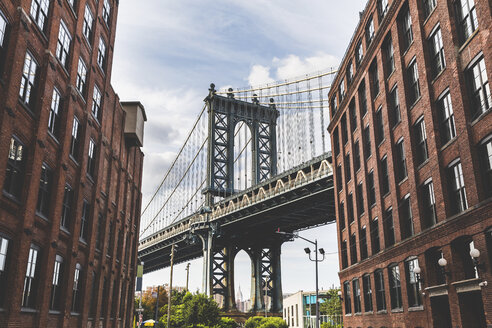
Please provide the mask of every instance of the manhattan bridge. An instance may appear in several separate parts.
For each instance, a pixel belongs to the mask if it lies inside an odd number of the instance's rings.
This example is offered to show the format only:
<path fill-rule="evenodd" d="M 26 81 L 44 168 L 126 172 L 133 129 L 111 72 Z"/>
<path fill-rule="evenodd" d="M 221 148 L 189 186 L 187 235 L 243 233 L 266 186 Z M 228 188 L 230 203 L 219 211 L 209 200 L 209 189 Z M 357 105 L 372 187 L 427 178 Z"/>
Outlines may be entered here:
<path fill-rule="evenodd" d="M 144 273 L 168 267 L 171 261 L 171 249 L 175 249 L 173 262 L 180 263 L 203 256 L 203 291 L 209 295 L 221 295 L 223 310 L 235 310 L 234 287 L 234 257 L 242 249 L 250 256 L 252 268 L 251 291 L 252 311 L 282 312 L 282 295 L 280 263 L 281 245 L 290 239 L 275 231 L 295 232 L 336 221 L 330 143 L 327 128 L 329 116 L 327 94 L 337 71 L 330 69 L 325 71 L 292 79 L 264 85 L 239 89 L 216 90 L 212 84 L 192 128 L 173 162 L 142 212 L 138 253 L 139 259 L 144 262 Z M 271 308 L 265 309 L 266 297 L 270 298 Z"/>

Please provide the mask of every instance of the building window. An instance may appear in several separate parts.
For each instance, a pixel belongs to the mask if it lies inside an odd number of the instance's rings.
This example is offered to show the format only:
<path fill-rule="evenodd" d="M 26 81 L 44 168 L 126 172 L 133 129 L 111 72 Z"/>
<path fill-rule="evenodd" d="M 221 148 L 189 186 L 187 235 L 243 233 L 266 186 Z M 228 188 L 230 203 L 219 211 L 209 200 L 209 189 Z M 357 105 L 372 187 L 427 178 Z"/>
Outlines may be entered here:
<path fill-rule="evenodd" d="M 408 88 L 409 104 L 412 105 L 419 99 L 420 95 L 419 77 L 417 63 L 415 58 L 414 58 L 407 68 L 407 77 L 409 89 Z"/>
<path fill-rule="evenodd" d="M 437 0 L 423 0 L 424 14 L 424 19 L 427 19 L 433 11 L 437 4 Z"/>
<path fill-rule="evenodd" d="M 396 159 L 395 157 L 396 163 L 396 177 L 398 182 L 400 182 L 404 180 L 407 176 L 406 155 L 405 156 L 404 141 L 402 137 L 397 143 L 396 146 Z"/>
<path fill-rule="evenodd" d="M 350 241 L 349 239 L 350 245 L 350 249 L 351 263 L 352 265 L 357 263 L 358 259 L 357 254 L 356 235 L 354 232 L 350 237 Z"/>
<path fill-rule="evenodd" d="M 38 279 L 37 274 L 37 265 L 39 250 L 39 248 L 33 245 L 31 245 L 29 253 L 28 261 L 27 265 L 22 298 L 22 307 L 34 308 L 36 299 L 36 295 Z"/>
<path fill-rule="evenodd" d="M 357 186 L 357 203 L 358 215 L 359 217 L 364 214 L 365 210 L 364 207 L 363 188 L 363 184 L 361 181 Z"/>
<path fill-rule="evenodd" d="M 385 138 L 384 133 L 384 125 L 382 113 L 382 107 L 380 106 L 376 112 L 375 114 L 376 134 L 376 144 L 379 145 L 382 143 Z"/>
<path fill-rule="evenodd" d="M 365 28 L 366 42 L 368 48 L 374 38 L 375 33 L 374 24 L 372 16 L 371 16 L 368 21 Z"/>
<path fill-rule="evenodd" d="M 395 235 L 393 218 L 392 209 L 391 207 L 385 211 L 385 216 L 384 214 L 383 222 L 385 233 L 385 247 L 389 247 L 395 244 Z"/>
<path fill-rule="evenodd" d="M 342 190 L 343 190 L 342 173 L 342 166 L 340 165 L 338 165 L 336 171 L 337 189 L 338 193 L 339 192 Z"/>
<path fill-rule="evenodd" d="M 8 253 L 9 239 L 5 238 L 4 236 L 0 235 L 0 290 L 2 290 L 2 293 L 0 293 L 0 308 L 4 307 L 7 295 L 6 291 L 8 287 L 7 275 L 8 269 Z"/>
<path fill-rule="evenodd" d="M 351 130 L 353 132 L 356 130 L 357 126 L 357 116 L 355 103 L 354 99 L 352 99 L 349 105 L 349 116 L 350 120 Z"/>
<path fill-rule="evenodd" d="M 2 12 L 0 10 L 0 53 L 2 53 L 4 48 L 4 43 L 6 39 L 7 29 L 8 24 L 7 20 Z"/>
<path fill-rule="evenodd" d="M 374 274 L 375 280 L 376 301 L 376 305 L 377 311 L 381 311 L 386 309 L 385 292 L 383 271 L 381 270 L 376 270 Z"/>
<path fill-rule="evenodd" d="M 367 258 L 368 256 L 367 241 L 366 226 L 364 226 L 360 229 L 359 234 L 360 252 L 361 260 L 363 260 Z"/>
<path fill-rule="evenodd" d="M 57 45 L 56 52 L 56 56 L 62 65 L 62 66 L 66 68 L 67 66 L 67 57 L 69 56 L 71 40 L 71 36 L 68 30 L 68 29 L 63 21 L 61 21 L 60 25 Z"/>
<path fill-rule="evenodd" d="M 347 246 L 347 242 L 345 239 L 341 244 L 341 254 L 342 268 L 344 268 L 348 267 L 348 263 Z"/>
<path fill-rule="evenodd" d="M 360 158 L 360 154 L 359 141 L 357 140 L 354 144 L 354 150 L 353 148 L 354 156 L 354 171 L 357 173 L 361 166 Z"/>
<path fill-rule="evenodd" d="M 12 137 L 10 143 L 7 165 L 6 173 L 4 183 L 4 191 L 18 199 L 22 198 L 21 197 L 23 183 L 25 171 L 25 149 L 24 145 L 19 142 L 16 138 Z"/>
<path fill-rule="evenodd" d="M 377 4 L 378 12 L 380 20 L 385 16 L 388 10 L 388 0 L 378 0 Z"/>
<path fill-rule="evenodd" d="M 81 279 L 81 275 L 82 267 L 78 262 L 75 269 L 72 293 L 72 299 L 71 312 L 74 313 L 79 313 L 80 311 L 80 301 L 82 288 Z"/>
<path fill-rule="evenodd" d="M 338 128 L 335 128 L 333 131 L 333 146 L 335 153 L 335 155 L 338 155 L 340 152 L 339 136 L 338 132 Z"/>
<path fill-rule="evenodd" d="M 423 164 L 428 158 L 427 138 L 424 119 L 422 116 L 413 127 L 414 133 L 415 143 L 416 157 L 417 165 Z"/>
<path fill-rule="evenodd" d="M 71 223 L 71 211 L 73 199 L 73 190 L 69 185 L 65 185 L 64 192 L 64 194 L 62 206 L 61 219 L 60 224 L 62 228 L 68 231 L 69 231 Z"/>
<path fill-rule="evenodd" d="M 363 281 L 364 305 L 365 303 L 365 312 L 369 312 L 373 311 L 372 296 L 372 292 L 370 275 L 368 274 L 367 274 L 362 277 Z"/>
<path fill-rule="evenodd" d="M 360 39 L 357 44 L 356 49 L 356 67 L 358 68 L 360 65 L 362 61 L 364 55 L 362 43 L 362 39 Z"/>
<path fill-rule="evenodd" d="M 417 280 L 416 275 L 414 272 L 414 268 L 419 266 L 417 258 L 413 258 L 405 262 L 406 274 L 407 285 L 408 305 L 410 307 L 414 307 L 421 306 L 422 304 L 420 293 L 420 284 Z"/>
<path fill-rule="evenodd" d="M 414 233 L 413 218 L 411 208 L 410 197 L 408 193 L 403 199 L 400 204 L 399 209 L 400 224 L 401 236 L 402 240 L 407 238 L 413 235 Z"/>
<path fill-rule="evenodd" d="M 468 208 L 468 204 L 467 200 L 465 187 L 462 166 L 459 160 L 452 163 L 448 168 L 448 178 L 450 190 L 450 202 L 453 215 L 461 212 Z"/>
<path fill-rule="evenodd" d="M 70 5 L 72 8 L 73 9 L 75 4 L 75 0 L 67 0 L 67 1 Z"/>
<path fill-rule="evenodd" d="M 91 44 L 92 36 L 93 23 L 94 19 L 92 12 L 87 4 L 86 5 L 84 14 L 83 29 L 83 34 L 89 44 Z"/>
<path fill-rule="evenodd" d="M 380 250 L 379 228 L 378 221 L 379 223 L 379 221 L 377 217 L 371 222 L 371 238 L 372 254 L 375 254 L 379 252 Z"/>
<path fill-rule="evenodd" d="M 345 166 L 344 164 L 345 175 L 346 183 L 351 180 L 351 172 L 350 167 L 351 169 L 350 162 L 350 154 L 346 154 L 345 157 Z"/>
<path fill-rule="evenodd" d="M 104 71 L 105 64 L 106 50 L 106 45 L 103 38 L 101 37 L 99 41 L 98 52 L 97 58 L 97 62 L 100 68 Z"/>
<path fill-rule="evenodd" d="M 459 28 L 461 39 L 463 43 L 469 38 L 478 27 L 478 21 L 475 6 L 474 0 L 460 0 L 455 2 L 457 7 L 458 16 L 459 22 Z"/>
<path fill-rule="evenodd" d="M 54 270 L 53 275 L 51 292 L 50 299 L 50 310 L 60 310 L 61 292 L 61 285 L 63 281 L 63 259 L 60 255 L 56 255 L 54 266 Z"/>
<path fill-rule="evenodd" d="M 403 44 L 402 48 L 403 52 L 406 52 L 412 43 L 413 41 L 412 20 L 408 6 L 406 6 L 403 10 L 403 11 L 400 17 L 400 21 L 402 33 L 402 40 Z"/>
<path fill-rule="evenodd" d="M 378 95 L 380 91 L 379 84 L 379 77 L 376 58 L 372 63 L 369 69 L 369 74 L 371 83 L 372 91 L 372 97 L 373 99 Z"/>
<path fill-rule="evenodd" d="M 392 43 L 392 39 L 391 35 L 388 35 L 388 36 L 385 40 L 383 45 L 386 65 L 385 64 L 386 70 L 386 76 L 390 75 L 394 72 L 395 68 L 394 53 L 394 48 Z"/>
<path fill-rule="evenodd" d="M 103 19 L 108 27 L 110 26 L 110 18 L 111 8 L 108 0 L 104 0 L 103 7 L 102 15 Z"/>
<path fill-rule="evenodd" d="M 454 115 L 451 99 L 449 91 L 439 99 L 437 104 L 440 118 L 440 131 L 441 145 L 445 145 L 449 141 L 455 138 L 456 134 Z"/>
<path fill-rule="evenodd" d="M 385 155 L 381 160 L 381 170 L 380 181 L 381 191 L 383 195 L 387 195 L 390 191 L 389 186 L 388 164 L 387 163 L 387 156 Z"/>
<path fill-rule="evenodd" d="M 422 210 L 423 227 L 428 228 L 436 224 L 437 220 L 436 212 L 435 199 L 433 182 L 430 178 L 429 180 L 425 182 L 421 187 L 422 191 L 421 195 L 423 211 Z"/>
<path fill-rule="evenodd" d="M 476 119 L 476 118 L 490 109 L 492 105 L 492 101 L 490 88 L 484 60 L 482 57 L 471 66 L 466 72 L 468 84 L 472 91 L 472 104 L 471 102 L 472 110 L 472 119 Z"/>
<path fill-rule="evenodd" d="M 91 286 L 91 290 L 89 306 L 89 312 L 88 317 L 90 318 L 94 318 L 96 311 L 97 299 L 96 301 L 97 293 L 97 277 L 95 271 L 93 271 L 91 277 L 92 275 Z M 104 290 L 103 288 L 103 298 L 104 296 L 105 288 Z M 106 306 L 103 306 L 103 312 L 105 308 L 106 310 Z M 102 304 L 108 304 L 103 302 Z"/>
<path fill-rule="evenodd" d="M 61 97 L 59 91 L 55 88 L 54 87 L 53 92 L 52 99 L 50 109 L 48 125 L 48 131 L 56 138 L 60 137 L 59 136 L 60 131 L 60 113 L 59 115 L 60 99 Z"/>
<path fill-rule="evenodd" d="M 87 172 L 91 178 L 95 176 L 96 154 L 96 147 L 95 143 L 93 139 L 90 139 L 88 151 L 88 157 Z"/>
<path fill-rule="evenodd" d="M 355 313 L 359 313 L 362 311 L 361 306 L 361 301 L 360 288 L 359 281 L 358 279 L 354 279 L 352 282 L 353 286 L 354 298 L 354 311 Z"/>
<path fill-rule="evenodd" d="M 400 280 L 400 276 L 398 264 L 392 264 L 388 269 L 390 286 L 391 306 L 392 309 L 401 309 L 402 307 L 401 285 Z"/>
<path fill-rule="evenodd" d="M 22 73 L 20 89 L 19 93 L 19 97 L 22 102 L 30 108 L 34 103 L 33 99 L 36 86 L 37 74 L 37 68 L 38 64 L 37 64 L 30 52 L 26 52 L 23 70 Z"/>
<path fill-rule="evenodd" d="M 492 137 L 490 137 L 481 143 L 479 152 L 481 157 L 482 167 L 483 184 L 485 191 L 485 195 L 488 197 L 492 196 Z"/>
<path fill-rule="evenodd" d="M 372 153 L 371 146 L 370 134 L 369 125 L 368 125 L 364 128 L 363 132 L 364 150 L 363 148 L 365 160 L 369 159 L 370 158 Z"/>
<path fill-rule="evenodd" d="M 76 82 L 76 87 L 80 94 L 83 95 L 85 94 L 86 86 L 87 71 L 87 67 L 82 58 L 79 58 L 77 73 Z"/>
<path fill-rule="evenodd" d="M 353 67 L 352 60 L 350 60 L 347 66 L 346 74 L 347 82 L 347 87 L 350 86 L 351 82 L 353 81 L 354 71 Z"/>
<path fill-rule="evenodd" d="M 441 30 L 439 26 L 433 33 L 430 37 L 429 42 L 430 42 L 431 56 L 433 76 L 435 78 L 446 66 L 442 37 Z"/>
<path fill-rule="evenodd" d="M 113 222 L 111 221 L 110 220 L 109 225 L 108 231 L 109 239 L 107 251 L 107 255 L 112 256 L 113 250 L 114 244 L 113 246 L 114 241 L 113 226 Z"/>
<path fill-rule="evenodd" d="M 99 121 L 100 121 L 100 117 L 101 113 L 100 114 L 101 108 L 101 93 L 97 87 L 98 86 L 94 86 L 93 98 L 92 111 L 93 116 Z"/>
<path fill-rule="evenodd" d="M 339 223 L 340 231 L 344 230 L 346 225 L 345 224 L 345 216 L 344 203 L 342 200 L 339 204 L 339 209 L 338 207 L 339 213 L 338 212 L 339 218 Z"/>
<path fill-rule="evenodd" d="M 353 201 L 353 195 L 354 194 L 350 193 L 349 194 L 347 197 L 347 211 L 349 223 L 350 225 L 353 221 L 354 223 L 354 218 Z"/>
<path fill-rule="evenodd" d="M 47 218 L 49 214 L 50 198 L 50 192 L 52 177 L 52 173 L 50 168 L 43 162 L 41 170 L 40 183 L 38 193 L 38 199 L 37 203 L 36 212 L 46 218 Z"/>
<path fill-rule="evenodd" d="M 102 231 L 104 228 L 104 217 L 102 213 L 99 213 L 98 217 L 96 235 L 96 241 L 95 246 L 97 250 L 101 250 L 102 246 L 102 240 L 101 235 L 102 237 Z"/>
<path fill-rule="evenodd" d="M 345 86 L 343 78 L 341 82 L 340 82 L 338 90 L 340 103 L 342 102 L 345 96 Z"/>
<path fill-rule="evenodd" d="M 359 102 L 359 110 L 361 114 L 361 117 L 364 117 L 367 112 L 367 100 L 366 93 L 365 80 L 362 80 L 358 90 Z"/>
<path fill-rule="evenodd" d="M 352 304 L 351 299 L 350 282 L 346 281 L 345 283 L 344 281 L 344 293 L 345 309 L 345 314 L 349 314 L 352 313 L 351 302 Z"/>
<path fill-rule="evenodd" d="M 347 122 L 345 112 L 342 116 L 341 121 L 341 126 L 342 140 L 342 144 L 345 145 L 348 141 L 348 137 Z"/>
<path fill-rule="evenodd" d="M 79 149 L 80 141 L 79 120 L 75 117 L 74 117 L 72 129 L 71 141 L 70 148 L 70 155 L 76 160 L 78 160 Z"/>
<path fill-rule="evenodd" d="M 90 208 L 90 204 L 85 200 L 83 202 L 81 220 L 81 224 L 80 233 L 79 237 L 81 241 L 86 242 L 87 242 L 88 233 L 89 225 Z"/>
<path fill-rule="evenodd" d="M 371 170 L 368 175 L 367 178 L 368 193 L 368 197 L 369 207 L 370 207 L 376 204 L 376 194 L 374 178 L 374 174 L 373 170 Z"/>
<path fill-rule="evenodd" d="M 391 90 L 390 95 L 390 104 L 391 108 L 390 112 L 391 118 L 391 126 L 394 127 L 399 123 L 401 122 L 401 115 L 399 103 L 398 90 L 397 86 L 396 86 Z"/>
<path fill-rule="evenodd" d="M 40 29 L 44 32 L 45 25 L 47 18 L 49 9 L 50 1 L 48 0 L 32 0 L 31 5 L 30 13 L 36 23 Z"/>
<path fill-rule="evenodd" d="M 330 104 L 331 111 L 332 117 L 334 116 L 337 111 L 337 98 L 335 94 L 331 99 Z"/>

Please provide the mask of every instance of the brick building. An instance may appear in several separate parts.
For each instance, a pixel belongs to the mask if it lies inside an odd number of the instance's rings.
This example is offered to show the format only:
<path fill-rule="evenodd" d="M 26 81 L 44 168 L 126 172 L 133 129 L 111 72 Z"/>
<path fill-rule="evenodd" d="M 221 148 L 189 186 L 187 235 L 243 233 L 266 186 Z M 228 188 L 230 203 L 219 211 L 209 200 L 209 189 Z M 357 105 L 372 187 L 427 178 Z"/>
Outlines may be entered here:
<path fill-rule="evenodd" d="M 137 102 L 121 103 L 110 83 L 118 4 L 118 0 L 0 0 L 0 185 L 2 189 L 0 197 L 0 327 L 127 327 L 132 323 L 135 272 L 140 212 L 143 154 L 141 150 L 145 117 L 143 106 Z"/>
<path fill-rule="evenodd" d="M 329 94 L 331 115 L 330 131 L 334 158 L 340 274 L 346 327 L 492 327 L 492 288 L 485 283 L 492 280 L 492 104 L 489 79 L 492 73 L 492 1 L 486 0 L 369 0 L 364 10 Z"/>

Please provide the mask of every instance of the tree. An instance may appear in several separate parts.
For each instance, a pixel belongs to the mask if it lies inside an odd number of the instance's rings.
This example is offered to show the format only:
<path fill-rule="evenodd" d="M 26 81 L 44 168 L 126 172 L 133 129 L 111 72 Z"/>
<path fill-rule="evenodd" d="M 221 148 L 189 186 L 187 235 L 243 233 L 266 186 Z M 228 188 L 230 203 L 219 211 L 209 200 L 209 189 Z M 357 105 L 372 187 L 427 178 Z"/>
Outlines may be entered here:
<path fill-rule="evenodd" d="M 157 288 L 153 289 L 149 288 L 142 292 L 142 308 L 144 309 L 143 314 L 144 321 L 151 319 L 155 319 L 155 315 L 156 299 L 152 295 L 153 291 L 157 292 Z M 158 317 L 162 316 L 162 308 L 164 305 L 167 310 L 168 296 L 166 290 L 161 286 L 159 293 L 159 312 Z M 140 296 L 135 296 L 135 309 L 140 308 Z"/>
<path fill-rule="evenodd" d="M 341 290 L 337 288 L 333 289 L 329 289 L 326 298 L 324 298 L 324 302 L 320 304 L 320 314 L 325 315 L 333 316 L 333 317 L 342 315 L 342 306 L 340 297 L 338 296 L 338 292 Z"/>
<path fill-rule="evenodd" d="M 286 323 L 282 318 L 276 317 L 266 317 L 268 318 L 256 316 L 248 319 L 245 323 L 245 328 L 286 328 L 288 327 Z"/>

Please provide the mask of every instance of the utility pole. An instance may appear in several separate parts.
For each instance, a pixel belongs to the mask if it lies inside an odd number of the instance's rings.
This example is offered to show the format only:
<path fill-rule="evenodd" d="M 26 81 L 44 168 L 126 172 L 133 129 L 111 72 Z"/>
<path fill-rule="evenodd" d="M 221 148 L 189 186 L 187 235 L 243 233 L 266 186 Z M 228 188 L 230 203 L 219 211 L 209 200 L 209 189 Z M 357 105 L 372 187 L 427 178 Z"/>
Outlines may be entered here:
<path fill-rule="evenodd" d="M 159 301 L 159 295 L 160 287 L 158 284 L 157 291 L 156 303 L 155 312 L 155 320 L 157 323 L 158 319 L 158 315 Z"/>
<path fill-rule="evenodd" d="M 190 262 L 189 264 L 188 262 L 185 270 L 187 271 L 186 282 L 186 291 L 188 291 L 189 274 L 189 272 Z"/>
<path fill-rule="evenodd" d="M 175 244 L 172 244 L 171 252 L 170 267 L 170 282 L 169 287 L 168 304 L 167 323 L 167 328 L 170 328 L 170 322 L 171 304 L 172 286 L 173 272 L 174 252 L 175 248 Z"/>

